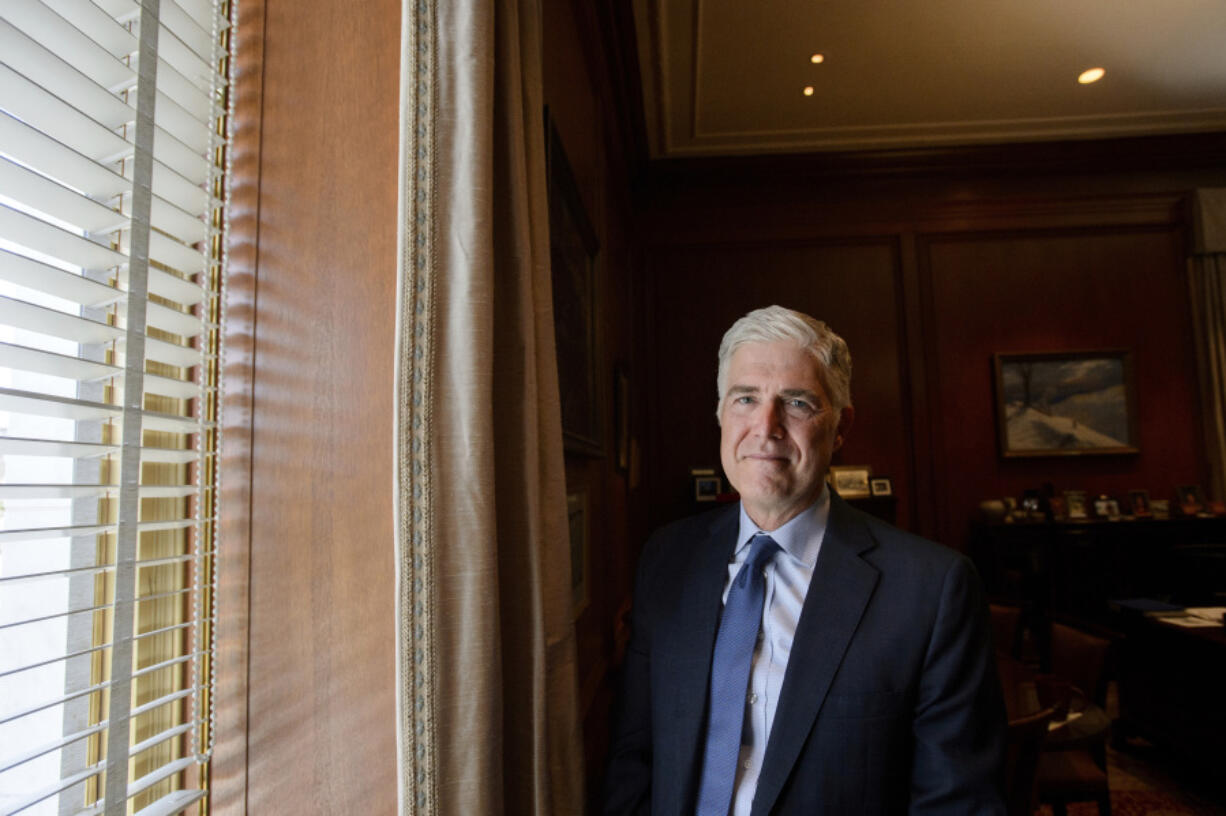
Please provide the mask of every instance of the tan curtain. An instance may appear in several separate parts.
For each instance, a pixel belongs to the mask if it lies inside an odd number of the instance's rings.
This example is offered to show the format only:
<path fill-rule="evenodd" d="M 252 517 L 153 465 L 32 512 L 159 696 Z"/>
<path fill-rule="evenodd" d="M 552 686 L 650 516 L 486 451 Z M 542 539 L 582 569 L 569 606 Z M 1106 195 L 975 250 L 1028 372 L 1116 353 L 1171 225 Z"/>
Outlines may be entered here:
<path fill-rule="evenodd" d="M 551 302 L 540 57 L 540 9 L 534 0 L 475 0 L 465 3 L 407 0 L 402 4 L 402 137 L 398 330 L 397 461 L 398 689 L 401 813 L 459 814 L 574 814 L 582 810 L 581 765 L 565 490 Z"/>
<path fill-rule="evenodd" d="M 1210 494 L 1213 499 L 1226 500 L 1226 189 L 1198 190 L 1195 196 L 1194 252 L 1188 261 L 1188 269 L 1194 332 L 1202 395 L 1205 443 L 1210 471 Z"/>

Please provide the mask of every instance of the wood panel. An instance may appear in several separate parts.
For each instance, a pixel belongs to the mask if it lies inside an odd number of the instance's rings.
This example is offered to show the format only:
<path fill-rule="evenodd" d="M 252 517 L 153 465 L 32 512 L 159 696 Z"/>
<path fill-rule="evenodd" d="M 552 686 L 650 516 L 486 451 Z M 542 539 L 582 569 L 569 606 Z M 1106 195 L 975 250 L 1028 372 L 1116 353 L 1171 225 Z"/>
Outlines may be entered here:
<path fill-rule="evenodd" d="M 218 458 L 219 484 L 219 537 L 215 749 L 209 772 L 209 812 L 237 816 L 247 813 L 248 649 L 251 533 L 251 456 L 255 351 L 256 285 L 258 266 L 260 160 L 263 74 L 264 2 L 243 3 L 234 30 L 236 52 L 231 91 L 234 96 L 233 142 L 230 149 L 232 184 L 229 217 L 228 267 L 226 273 L 223 368 L 221 372 L 222 428 Z"/>
<path fill-rule="evenodd" d="M 900 499 L 899 516 L 904 526 L 909 522 L 912 466 L 906 441 L 906 406 L 909 401 L 909 374 L 901 364 L 904 332 L 897 243 L 889 238 L 835 243 L 670 247 L 653 254 L 651 275 L 654 292 L 652 455 L 647 466 L 653 526 L 691 511 L 689 469 L 698 466 L 719 467 L 719 428 L 715 418 L 717 354 L 722 335 L 733 322 L 750 310 L 775 303 L 806 312 L 825 321 L 848 342 L 853 357 L 852 398 L 857 410 L 857 420 L 843 449 L 836 456 L 836 463 L 872 465 L 874 472 L 893 477 Z"/>
<path fill-rule="evenodd" d="M 247 810 L 254 813 L 390 813 L 396 804 L 392 520 L 392 431 L 399 23 L 399 3 L 385 0 L 364 4 L 360 15 L 340 0 L 312 3 L 309 15 L 289 0 L 266 0 L 264 20 L 264 67 L 250 491 L 250 579 Z"/>
<path fill-rule="evenodd" d="M 838 260 L 849 284 L 837 299 L 815 300 L 814 312 L 847 336 L 856 362 L 852 394 L 860 414 L 841 461 L 868 464 L 895 477 L 904 509 L 899 524 L 963 550 L 980 499 L 1010 495 L 1045 483 L 1112 492 L 1143 486 L 1163 496 L 1178 479 L 1202 483 L 1205 471 L 1198 433 L 1200 406 L 1189 332 L 1189 305 L 1184 283 L 1185 189 L 1224 182 L 1220 170 L 1112 174 L 905 178 L 849 183 L 806 176 L 804 159 L 794 158 L 792 177 L 656 180 L 640 217 L 650 265 L 644 306 L 653 356 L 668 367 L 677 346 L 693 343 L 713 348 L 728 320 L 755 305 L 762 292 L 786 303 L 796 284 L 771 254 L 806 246 L 870 245 L 893 246 L 889 293 L 853 258 Z M 1141 407 L 1143 453 L 1129 461 L 1001 461 L 996 453 L 989 363 L 993 351 L 1066 348 L 1142 347 L 1139 374 L 1148 401 Z M 650 503 L 653 523 L 681 511 L 680 470 L 716 462 L 717 431 L 703 404 L 678 423 L 677 388 L 663 367 L 648 396 Z M 869 389 L 869 406 L 881 401 L 896 413 L 889 438 L 902 449 L 864 450 L 865 371 L 896 384 L 893 390 Z M 714 362 L 677 357 L 682 380 L 713 382 Z M 696 316 L 678 318 L 690 333 L 674 330 L 680 310 L 712 316 L 721 326 L 698 327 Z M 743 274 L 729 275 L 724 269 L 740 264 Z M 838 302 L 839 318 L 826 305 Z M 757 248 L 747 256 L 738 247 Z"/>
<path fill-rule="evenodd" d="M 1200 439 L 1200 411 L 1183 260 L 1183 230 L 1177 225 L 1147 227 L 930 236 L 919 243 L 931 297 L 929 374 L 937 402 L 933 411 L 937 456 L 935 479 L 942 487 L 938 521 L 939 538 L 955 545 L 966 541 L 968 523 L 982 498 L 1019 494 L 1050 481 L 1057 490 L 1078 489 L 1120 495 L 1132 488 L 1147 488 L 1154 498 L 1170 497 L 1176 484 L 1201 483 L 1206 472 Z M 1121 349 L 1132 350 L 1139 395 L 1139 455 L 1066 459 L 1000 459 L 996 447 L 991 355 L 997 352 Z"/>
<path fill-rule="evenodd" d="M 585 208 L 599 239 L 594 281 L 597 307 L 595 377 L 606 454 L 598 459 L 569 453 L 566 458 L 567 491 L 588 494 L 588 603 L 575 620 L 579 704 L 582 715 L 588 812 L 598 812 L 608 734 L 608 714 L 612 690 L 608 679 L 617 659 L 616 614 L 630 594 L 634 557 L 644 535 L 641 492 L 631 472 L 616 467 L 613 382 L 615 366 L 624 367 L 630 378 L 632 400 L 647 390 L 633 332 L 632 266 L 640 255 L 631 221 L 626 145 L 631 140 L 625 122 L 616 115 L 613 104 L 626 89 L 612 64 L 600 22 L 614 12 L 581 0 L 547 0 L 542 4 L 543 30 L 542 79 L 548 112 L 560 135 Z M 629 424 L 632 438 L 643 419 L 636 399 Z"/>

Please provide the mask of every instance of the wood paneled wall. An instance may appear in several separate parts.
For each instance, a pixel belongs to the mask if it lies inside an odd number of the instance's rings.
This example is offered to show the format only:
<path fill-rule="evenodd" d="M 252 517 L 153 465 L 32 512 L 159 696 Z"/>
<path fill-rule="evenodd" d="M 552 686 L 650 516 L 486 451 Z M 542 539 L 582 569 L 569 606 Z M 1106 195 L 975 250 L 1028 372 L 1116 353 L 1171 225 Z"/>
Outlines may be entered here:
<path fill-rule="evenodd" d="M 812 177 L 804 159 L 780 159 L 765 179 L 747 171 L 662 173 L 645 186 L 640 216 L 647 245 L 643 287 L 653 349 L 648 432 L 648 511 L 651 527 L 690 511 L 688 469 L 699 465 L 718 466 L 718 428 L 714 419 L 716 354 L 721 335 L 735 318 L 756 307 L 779 302 L 821 317 L 848 340 L 852 351 L 856 425 L 835 463 L 866 464 L 895 480 L 899 524 L 964 550 L 979 502 L 1051 482 L 1055 488 L 1119 494 L 1136 487 L 1164 497 L 1179 483 L 1205 483 L 1198 394 L 1185 277 L 1186 193 L 1197 186 L 1220 185 L 1226 173 L 1221 164 L 1201 169 L 1076 175 L 1057 173 L 925 173 L 923 178 Z M 1140 396 L 1140 455 L 1003 461 L 997 454 L 991 359 L 994 352 L 1110 349 L 1133 350 Z"/>
<path fill-rule="evenodd" d="M 232 237 L 240 261 L 231 303 L 243 305 L 241 359 L 227 364 L 245 368 L 226 404 L 246 411 L 248 433 L 223 465 L 222 486 L 244 483 L 248 490 L 231 490 L 225 529 L 237 538 L 223 558 L 221 691 L 215 813 L 393 813 L 396 806 L 392 521 L 392 435 L 399 44 L 399 2 L 382 0 L 362 4 L 360 13 L 341 0 L 314 0 L 307 11 L 291 0 L 254 0 L 240 4 L 240 78 L 237 114 L 240 200 Z"/>
<path fill-rule="evenodd" d="M 599 5 L 577 0 L 547 0 L 543 4 L 543 78 L 546 104 L 573 170 L 580 196 L 600 242 L 596 263 L 596 378 L 605 454 L 595 458 L 568 452 L 566 459 L 567 491 L 588 495 L 588 601 L 576 617 L 579 700 L 583 723 L 589 811 L 596 812 L 608 735 L 608 720 L 612 691 L 610 680 L 617 654 L 617 612 L 629 596 L 634 563 L 645 532 L 644 495 L 634 467 L 624 472 L 617 467 L 615 448 L 613 371 L 620 366 L 630 375 L 632 409 L 631 436 L 639 439 L 644 420 L 641 395 L 646 392 L 643 335 L 637 334 L 633 269 L 640 261 L 631 220 L 629 173 L 623 130 L 610 101 L 615 90 L 608 66 L 609 52 L 602 32 Z"/>

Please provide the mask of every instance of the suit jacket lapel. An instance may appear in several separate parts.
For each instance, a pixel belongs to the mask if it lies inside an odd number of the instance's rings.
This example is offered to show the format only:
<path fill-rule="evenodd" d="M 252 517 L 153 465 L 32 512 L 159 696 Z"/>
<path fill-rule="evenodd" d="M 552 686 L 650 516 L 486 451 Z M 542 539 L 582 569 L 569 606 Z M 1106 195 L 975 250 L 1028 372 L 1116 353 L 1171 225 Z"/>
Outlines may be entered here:
<path fill-rule="evenodd" d="M 879 575 L 875 568 L 860 558 L 860 554 L 876 545 L 871 536 L 838 496 L 832 496 L 832 505 L 826 531 L 795 635 L 754 801 L 753 814 L 764 814 L 770 812 L 797 759 L 812 728 L 838 668 L 876 585 Z"/>
<path fill-rule="evenodd" d="M 695 797 L 702 749 L 702 738 L 713 649 L 721 611 L 721 598 L 727 574 L 727 566 L 735 548 L 739 516 L 735 506 L 715 520 L 706 539 L 693 548 L 690 564 L 683 574 L 690 577 L 682 588 L 675 628 L 670 630 L 666 648 L 682 669 L 671 678 L 675 686 L 671 699 L 676 700 L 678 728 L 672 736 L 681 774 L 678 784 L 681 796 L 678 809 L 692 808 Z"/>

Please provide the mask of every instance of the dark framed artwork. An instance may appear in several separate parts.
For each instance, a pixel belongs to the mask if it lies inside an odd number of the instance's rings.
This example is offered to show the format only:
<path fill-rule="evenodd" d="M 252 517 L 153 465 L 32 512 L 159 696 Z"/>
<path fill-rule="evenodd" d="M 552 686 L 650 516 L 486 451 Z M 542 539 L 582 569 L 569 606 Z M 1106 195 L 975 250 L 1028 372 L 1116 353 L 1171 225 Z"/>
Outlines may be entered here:
<path fill-rule="evenodd" d="M 548 197 L 554 326 L 564 448 L 566 452 L 592 456 L 604 456 L 601 415 L 596 376 L 596 342 L 595 323 L 596 309 L 595 264 L 598 245 L 595 232 L 584 208 L 574 176 L 555 126 L 546 109 Z"/>
<path fill-rule="evenodd" d="M 1100 351 L 1040 353 L 1003 353 L 994 355 L 998 443 L 1002 457 L 1026 457 L 1137 454 L 1137 398 L 1130 352 L 1119 350 Z"/>

